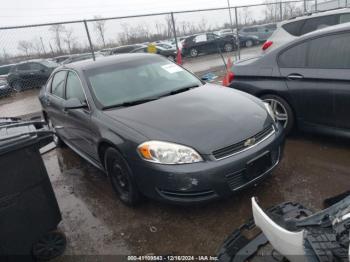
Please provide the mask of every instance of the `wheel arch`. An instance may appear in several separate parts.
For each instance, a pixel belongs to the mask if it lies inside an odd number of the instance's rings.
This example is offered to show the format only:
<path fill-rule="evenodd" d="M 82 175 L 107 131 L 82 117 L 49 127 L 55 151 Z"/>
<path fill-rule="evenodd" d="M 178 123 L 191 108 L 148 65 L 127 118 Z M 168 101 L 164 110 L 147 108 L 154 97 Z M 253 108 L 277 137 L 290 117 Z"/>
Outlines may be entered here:
<path fill-rule="evenodd" d="M 283 99 L 287 102 L 291 109 L 293 113 L 294 123 L 297 127 L 298 123 L 297 118 L 298 120 L 296 109 L 295 111 L 294 105 L 289 97 L 282 94 L 281 93 L 274 90 L 263 90 L 255 95 L 261 99 L 261 97 L 268 95 L 274 95 L 279 97 Z"/>

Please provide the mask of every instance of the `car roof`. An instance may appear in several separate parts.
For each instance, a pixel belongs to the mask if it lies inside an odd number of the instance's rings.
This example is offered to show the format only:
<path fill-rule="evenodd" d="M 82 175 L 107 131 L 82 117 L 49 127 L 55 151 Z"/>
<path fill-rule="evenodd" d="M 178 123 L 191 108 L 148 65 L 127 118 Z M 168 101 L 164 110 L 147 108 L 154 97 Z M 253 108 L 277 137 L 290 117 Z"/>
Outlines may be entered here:
<path fill-rule="evenodd" d="M 319 17 L 331 15 L 338 14 L 346 13 L 350 13 L 350 8 L 340 8 L 342 9 L 337 9 L 324 11 L 320 11 L 316 13 L 312 13 L 305 15 L 297 17 L 291 18 L 288 20 L 281 22 L 280 25 L 283 25 L 297 21 Z"/>
<path fill-rule="evenodd" d="M 159 57 L 159 59 L 165 59 L 163 58 L 162 58 L 158 55 L 146 53 L 128 53 L 124 54 L 120 54 L 112 56 L 104 56 L 98 57 L 95 61 L 92 59 L 88 59 L 60 66 L 57 70 L 63 69 L 63 68 L 76 70 L 77 71 L 83 71 L 97 68 L 105 66 L 133 61 L 142 59 L 146 59 L 152 57 Z"/>

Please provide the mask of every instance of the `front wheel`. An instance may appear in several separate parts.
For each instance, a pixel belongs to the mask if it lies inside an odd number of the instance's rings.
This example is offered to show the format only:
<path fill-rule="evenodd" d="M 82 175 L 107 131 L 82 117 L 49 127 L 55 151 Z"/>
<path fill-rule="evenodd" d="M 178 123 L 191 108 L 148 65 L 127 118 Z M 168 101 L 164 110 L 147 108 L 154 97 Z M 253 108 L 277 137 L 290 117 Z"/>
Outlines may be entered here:
<path fill-rule="evenodd" d="M 286 134 L 290 133 L 294 126 L 294 114 L 292 109 L 286 100 L 276 95 L 265 95 L 261 97 L 262 100 L 270 105 L 275 115 L 277 121 L 282 125 L 284 129 Z"/>
<path fill-rule="evenodd" d="M 129 206 L 134 206 L 139 203 L 141 199 L 141 195 L 138 189 L 132 173 L 130 168 L 127 162 L 117 150 L 111 147 L 106 150 L 105 157 L 105 167 L 110 181 L 113 189 L 123 203 Z"/>

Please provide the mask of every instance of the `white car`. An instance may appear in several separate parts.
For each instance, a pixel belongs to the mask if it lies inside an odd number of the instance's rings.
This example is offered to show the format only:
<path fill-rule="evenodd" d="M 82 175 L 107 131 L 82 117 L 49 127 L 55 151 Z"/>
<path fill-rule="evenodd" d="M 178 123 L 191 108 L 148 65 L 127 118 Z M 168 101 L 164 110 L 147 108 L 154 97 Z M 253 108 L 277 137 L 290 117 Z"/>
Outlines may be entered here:
<path fill-rule="evenodd" d="M 272 50 L 303 35 L 326 27 L 348 22 L 350 22 L 350 8 L 344 8 L 335 10 L 316 13 L 303 16 L 295 18 L 282 22 L 277 25 L 277 29 L 265 43 L 262 47 L 263 52 L 267 52 Z"/>

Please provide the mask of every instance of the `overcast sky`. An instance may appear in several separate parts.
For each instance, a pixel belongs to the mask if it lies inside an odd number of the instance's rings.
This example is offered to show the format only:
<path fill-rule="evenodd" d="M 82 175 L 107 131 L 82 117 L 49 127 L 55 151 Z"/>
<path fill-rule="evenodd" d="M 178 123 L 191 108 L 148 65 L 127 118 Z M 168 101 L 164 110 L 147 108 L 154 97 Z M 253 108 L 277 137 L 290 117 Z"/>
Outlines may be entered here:
<path fill-rule="evenodd" d="M 109 17 L 130 15 L 161 12 L 220 7 L 227 6 L 227 0 L 150 0 L 62 0 L 2 0 L 0 6 L 0 27 L 6 26 L 32 24 L 37 23 L 56 22 L 70 20 L 78 20 L 91 18 L 96 15 L 104 17 Z M 265 0 L 230 0 L 231 6 L 235 6 L 261 3 Z"/>

